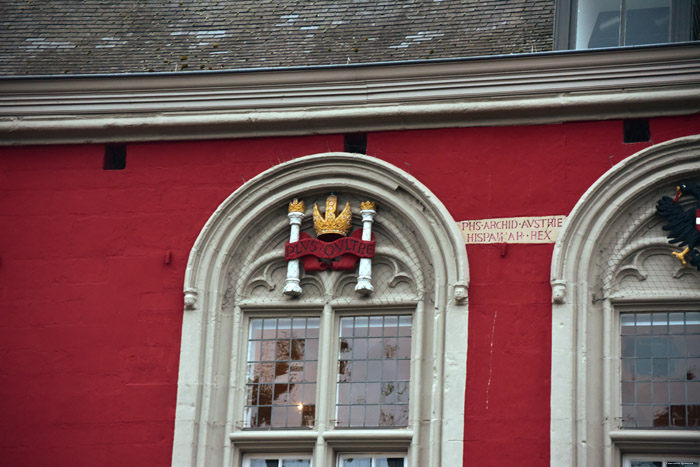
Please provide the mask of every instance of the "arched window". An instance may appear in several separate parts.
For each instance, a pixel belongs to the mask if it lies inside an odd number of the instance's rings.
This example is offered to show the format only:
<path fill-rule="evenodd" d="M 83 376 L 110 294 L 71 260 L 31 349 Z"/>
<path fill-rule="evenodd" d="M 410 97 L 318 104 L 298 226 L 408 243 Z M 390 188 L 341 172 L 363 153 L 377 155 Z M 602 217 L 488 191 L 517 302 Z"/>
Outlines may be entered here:
<path fill-rule="evenodd" d="M 185 303 L 173 459 L 173 466 L 349 466 L 362 465 L 420 466 L 463 465 L 463 417 L 466 374 L 468 269 L 465 248 L 458 227 L 439 200 L 413 177 L 375 158 L 341 153 L 329 153 L 297 159 L 272 168 L 242 186 L 217 209 L 203 229 L 191 252 L 185 279 Z M 295 198 L 306 203 L 300 229 L 313 237 L 312 205 L 317 204 L 321 211 L 332 192 L 341 208 L 348 202 L 352 209 L 352 230 L 363 229 L 360 203 L 373 200 L 377 207 L 372 230 L 377 244 L 371 263 L 373 292 L 369 295 L 356 293 L 357 270 L 300 271 L 301 296 L 291 298 L 283 293 L 289 266 L 283 255 L 290 236 L 288 205 Z"/>
<path fill-rule="evenodd" d="M 694 136 L 671 141 L 648 148 L 618 164 L 596 182 L 580 200 L 570 215 L 555 247 L 552 265 L 553 304 L 552 329 L 551 466 L 585 466 L 698 465 L 698 448 L 700 441 L 700 272 L 694 267 L 684 267 L 670 252 L 681 250 L 669 244 L 662 227 L 667 221 L 656 213 L 656 203 L 664 195 L 674 196 L 676 185 L 683 181 L 700 181 L 700 137 Z M 689 196 L 682 206 L 689 208 L 696 201 Z"/>

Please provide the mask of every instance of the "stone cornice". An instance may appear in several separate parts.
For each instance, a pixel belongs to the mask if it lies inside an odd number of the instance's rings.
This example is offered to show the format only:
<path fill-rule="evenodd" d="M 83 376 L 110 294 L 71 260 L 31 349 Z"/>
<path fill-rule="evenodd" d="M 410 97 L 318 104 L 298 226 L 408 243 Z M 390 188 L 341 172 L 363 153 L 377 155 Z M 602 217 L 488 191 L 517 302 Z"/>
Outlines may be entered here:
<path fill-rule="evenodd" d="M 0 78 L 0 145 L 227 138 L 429 128 L 552 123 L 568 121 L 677 115 L 700 112 L 700 44 L 674 45 L 408 63 L 228 72 Z"/>

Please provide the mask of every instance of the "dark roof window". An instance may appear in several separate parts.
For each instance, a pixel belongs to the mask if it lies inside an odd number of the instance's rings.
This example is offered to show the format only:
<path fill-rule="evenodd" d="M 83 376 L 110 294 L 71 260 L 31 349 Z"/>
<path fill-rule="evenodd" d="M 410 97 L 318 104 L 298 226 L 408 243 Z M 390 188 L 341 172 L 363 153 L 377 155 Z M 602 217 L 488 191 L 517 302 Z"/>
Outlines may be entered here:
<path fill-rule="evenodd" d="M 698 40 L 698 26 L 700 26 L 700 0 L 557 0 L 556 8 L 555 49 L 583 49 L 668 43 Z"/>

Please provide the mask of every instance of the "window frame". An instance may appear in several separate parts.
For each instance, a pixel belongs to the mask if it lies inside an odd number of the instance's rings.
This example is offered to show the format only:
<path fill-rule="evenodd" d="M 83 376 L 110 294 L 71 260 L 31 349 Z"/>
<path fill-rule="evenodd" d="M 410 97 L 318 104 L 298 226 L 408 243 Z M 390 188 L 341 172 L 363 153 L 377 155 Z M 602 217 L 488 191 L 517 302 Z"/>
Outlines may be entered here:
<path fill-rule="evenodd" d="M 334 465 L 337 467 L 343 467 L 341 462 L 345 459 L 351 457 L 371 458 L 372 459 L 379 457 L 404 457 L 404 467 L 409 467 L 408 459 L 406 455 L 398 452 L 389 452 L 383 451 L 381 452 L 368 452 L 348 453 L 346 452 L 338 454 L 336 461 Z"/>
<path fill-rule="evenodd" d="M 284 453 L 286 454 L 272 453 L 273 454 L 265 453 L 258 454 L 247 454 L 243 456 L 242 463 L 242 467 L 250 467 L 251 460 L 262 459 L 273 457 L 278 460 L 278 467 L 279 465 L 279 461 L 287 459 L 296 459 L 303 458 L 305 461 L 307 457 L 310 462 L 310 467 L 314 467 L 313 459 L 311 455 L 299 454 L 292 454 Z"/>
<path fill-rule="evenodd" d="M 238 331 L 239 350 L 233 358 L 235 362 L 231 367 L 236 369 L 231 378 L 231 385 L 240 385 L 243 389 L 231 404 L 234 412 L 231 416 L 234 422 L 233 432 L 284 432 L 301 430 L 319 434 L 318 426 L 322 424 L 332 430 L 404 430 L 411 429 L 410 423 L 418 402 L 413 395 L 420 394 L 421 380 L 414 375 L 420 375 L 420 369 L 416 362 L 416 355 L 422 355 L 424 351 L 421 339 L 420 326 L 415 325 L 417 302 L 412 304 L 394 305 L 384 308 L 375 305 L 369 308 L 359 309 L 355 306 L 346 307 L 329 304 L 321 308 L 293 311 L 284 311 L 274 307 L 270 309 L 256 308 L 240 309 L 242 325 Z M 335 420 L 337 389 L 337 370 L 339 362 L 340 318 L 357 316 L 411 316 L 411 355 L 409 391 L 409 427 L 338 427 L 334 425 Z M 310 427 L 266 428 L 257 428 L 245 427 L 244 411 L 246 396 L 248 333 L 251 319 L 270 318 L 280 318 L 319 317 L 319 342 L 317 366 L 316 401 L 317 410 L 314 425 Z M 326 385 L 321 383 L 322 376 L 326 378 Z M 325 414 L 324 420 L 319 420 L 320 414 Z M 322 359 L 320 355 L 329 355 Z"/>
<path fill-rule="evenodd" d="M 242 268 L 232 259 L 252 237 L 259 244 L 273 240 L 275 245 L 288 234 L 288 221 L 280 216 L 270 217 L 270 212 L 277 212 L 295 198 L 313 197 L 335 191 L 341 186 L 348 195 L 376 201 L 382 212 L 394 215 L 377 222 L 395 229 L 407 226 L 413 242 L 409 245 L 386 245 L 386 255 L 402 249 L 414 259 L 412 274 L 421 281 L 411 293 L 399 301 L 382 297 L 362 298 L 353 293 L 352 298 L 316 297 L 314 303 L 349 308 L 364 308 L 366 304 L 405 307 L 410 300 L 421 323 L 431 323 L 427 328 L 419 327 L 425 338 L 427 354 L 421 356 L 420 365 L 432 370 L 425 374 L 434 390 L 412 399 L 414 404 L 420 399 L 418 434 L 409 429 L 355 429 L 329 430 L 324 433 L 326 452 L 314 453 L 315 465 L 332 465 L 335 454 L 349 450 L 395 451 L 408 452 L 409 462 L 425 465 L 462 465 L 464 455 L 463 444 L 468 322 L 468 264 L 463 239 L 456 223 L 439 199 L 412 176 L 390 164 L 370 156 L 341 153 L 325 153 L 299 158 L 276 166 L 248 181 L 219 206 L 202 230 L 192 249 L 185 274 L 183 327 L 172 461 L 174 467 L 240 467 L 243 454 L 267 452 L 313 452 L 317 435 L 306 430 L 284 430 L 284 440 L 275 431 L 237 430 L 230 414 L 233 407 L 239 407 L 245 391 L 245 379 L 241 378 L 235 354 L 244 352 L 240 331 L 245 311 L 256 309 L 278 312 L 308 308 L 310 304 L 288 299 L 281 294 L 273 300 L 247 301 L 237 288 L 228 296 L 231 284 L 226 273 L 236 271 L 241 280 L 257 281 L 252 267 Z M 247 258 L 255 252 L 254 262 L 280 260 L 280 252 L 249 250 Z M 394 230 L 398 242 L 404 237 L 403 230 Z M 350 282 L 354 277 L 348 272 L 343 284 Z"/>
<path fill-rule="evenodd" d="M 617 301 L 612 299 L 612 317 L 610 354 L 603 357 L 610 361 L 611 377 L 605 384 L 610 395 L 607 413 L 611 414 L 609 432 L 614 433 L 620 431 L 631 432 L 625 436 L 630 439 L 636 436 L 651 438 L 660 432 L 666 431 L 670 433 L 686 431 L 700 431 L 700 427 L 696 430 L 676 428 L 622 428 L 621 377 L 622 370 L 620 348 L 621 350 L 621 315 L 625 313 L 686 312 L 697 312 L 700 308 L 700 300 L 696 301 L 671 302 L 665 301 L 644 302 L 631 300 Z M 661 451 L 665 448 L 661 445 L 654 449 Z M 654 441 L 649 439 L 650 444 Z"/>
<path fill-rule="evenodd" d="M 234 425 L 230 431 L 230 438 L 237 442 L 238 448 L 233 461 L 254 452 L 273 444 L 288 451 L 293 446 L 316 461 L 316 465 L 329 465 L 336 462 L 340 453 L 351 451 L 363 455 L 367 445 L 381 447 L 383 451 L 400 452 L 407 460 L 407 465 L 411 466 L 410 459 L 415 457 L 417 444 L 413 442 L 417 429 L 417 421 L 412 422 L 412 418 L 418 409 L 419 397 L 409 397 L 409 425 L 405 427 L 382 427 L 374 428 L 334 427 L 337 387 L 338 347 L 340 340 L 340 318 L 349 316 L 408 315 L 412 316 L 411 345 L 411 366 L 410 395 L 420 394 L 420 369 L 415 357 L 423 353 L 421 326 L 416 326 L 416 317 L 421 303 L 408 302 L 399 305 L 395 304 L 386 307 L 376 306 L 360 308 L 356 305 L 330 304 L 315 309 L 284 310 L 277 307 L 240 307 L 235 312 L 241 325 L 237 331 L 239 345 L 233 357 L 234 362 L 230 382 L 235 394 L 230 406 L 234 412 L 230 417 Z M 295 317 L 319 317 L 319 355 L 331 355 L 323 361 L 319 357 L 317 370 L 316 417 L 313 427 L 266 429 L 245 428 L 243 411 L 246 398 L 246 370 L 249 326 L 251 319 L 266 318 L 290 318 Z M 329 384 L 325 390 L 320 382 L 324 374 Z M 290 437 L 295 440 L 289 444 Z"/>
<path fill-rule="evenodd" d="M 623 456 L 622 467 L 631 467 L 631 461 L 660 461 L 664 462 L 673 461 L 679 461 L 698 462 L 700 465 L 700 455 L 691 456 L 687 455 L 659 455 L 637 454 L 627 454 Z"/>
<path fill-rule="evenodd" d="M 595 48 L 581 47 L 577 49 L 577 39 L 579 0 L 555 0 L 555 12 L 554 31 L 553 50 L 595 50 Z M 672 10 L 669 28 L 669 41 L 660 43 L 644 44 L 649 46 L 689 41 L 693 41 L 692 36 L 694 27 L 691 14 L 687 24 L 674 24 L 674 14 Z M 620 6 L 621 18 L 623 18 L 627 0 L 620 0 Z M 624 32 L 622 31 L 624 24 L 621 24 L 618 43 L 624 39 Z M 613 47 L 630 47 L 634 45 L 619 44 Z M 676 19 L 680 18 L 680 23 L 683 23 L 684 15 L 677 15 Z M 693 7 L 692 2 L 696 0 L 689 0 L 691 12 Z M 679 0 L 670 0 L 675 4 Z M 674 9 L 673 4 L 670 9 Z"/>

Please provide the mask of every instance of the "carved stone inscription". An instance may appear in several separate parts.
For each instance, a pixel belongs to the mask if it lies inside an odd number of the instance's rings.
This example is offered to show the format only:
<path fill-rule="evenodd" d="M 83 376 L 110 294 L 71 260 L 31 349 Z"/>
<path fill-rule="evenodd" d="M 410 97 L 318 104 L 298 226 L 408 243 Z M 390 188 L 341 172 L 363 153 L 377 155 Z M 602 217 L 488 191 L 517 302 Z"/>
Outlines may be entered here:
<path fill-rule="evenodd" d="M 515 243 L 554 243 L 557 239 L 560 230 L 566 217 L 561 215 L 553 216 L 504 218 L 460 221 L 459 225 L 466 244 Z"/>

